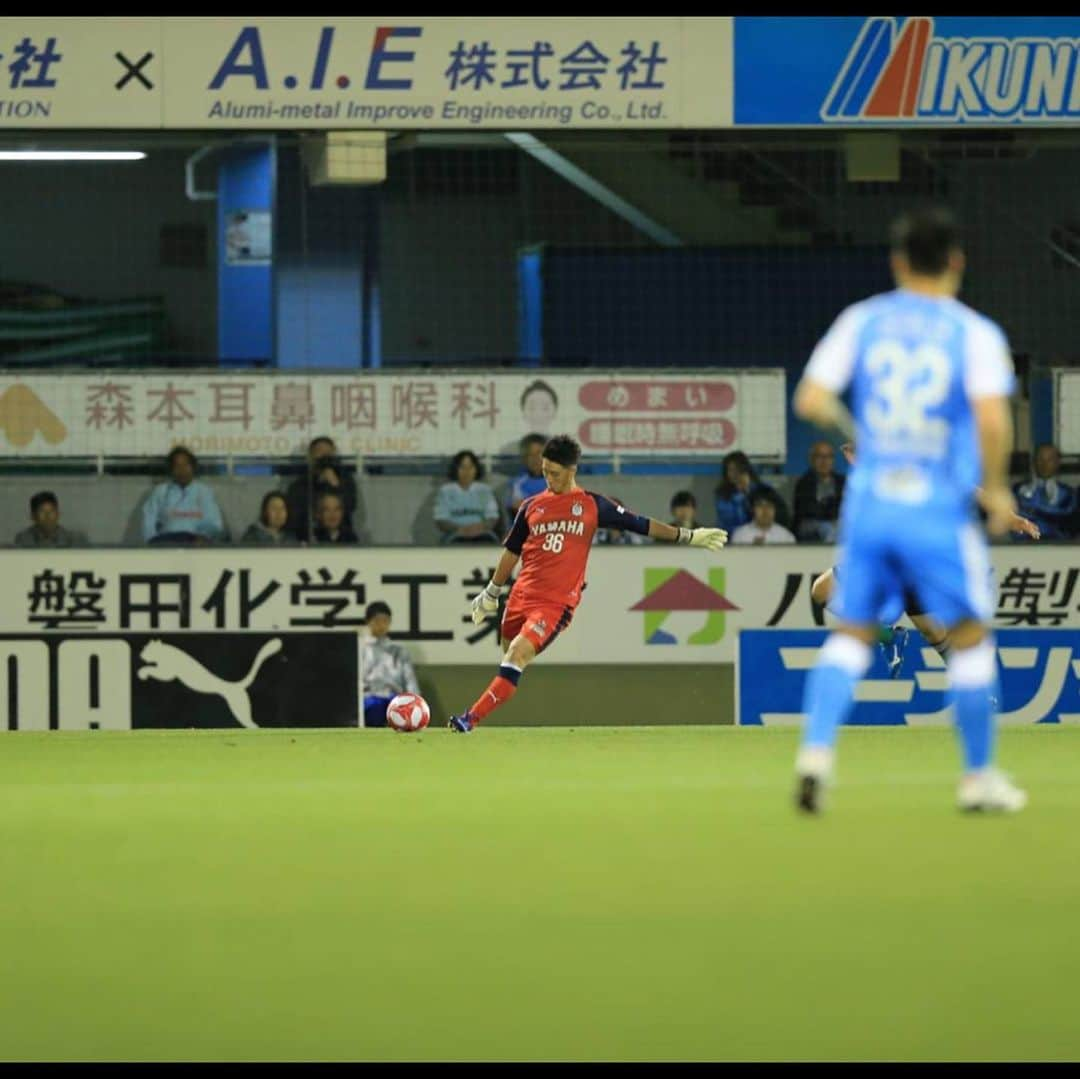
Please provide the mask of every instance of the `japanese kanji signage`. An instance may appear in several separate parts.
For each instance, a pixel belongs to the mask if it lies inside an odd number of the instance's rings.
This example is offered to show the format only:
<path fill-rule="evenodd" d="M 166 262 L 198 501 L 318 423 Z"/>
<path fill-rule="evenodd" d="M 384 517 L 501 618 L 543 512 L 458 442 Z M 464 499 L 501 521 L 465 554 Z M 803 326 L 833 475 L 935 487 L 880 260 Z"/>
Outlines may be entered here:
<path fill-rule="evenodd" d="M 237 372 L 230 374 L 131 373 L 118 371 L 58 375 L 0 371 L 0 452 L 10 456 L 160 456 L 178 442 L 206 456 L 277 457 L 299 454 L 314 435 L 331 435 L 344 455 L 447 456 L 466 446 L 481 454 L 516 453 L 519 439 L 527 433 L 573 432 L 587 453 L 609 455 L 719 456 L 738 448 L 760 459 L 782 460 L 786 454 L 785 379 L 783 370 L 762 369 L 648 376 L 597 371 L 583 375 L 456 372 L 372 375 Z"/>
<path fill-rule="evenodd" d="M 1010 725 L 1080 723 L 1080 630 L 1031 631 L 1005 629 L 995 633 L 998 664 L 998 721 Z M 822 630 L 749 630 L 739 633 L 737 722 L 743 725 L 801 725 L 806 718 L 802 711 L 806 678 L 828 633 Z M 904 668 L 899 678 L 889 678 L 882 654 L 856 687 L 851 725 L 913 726 L 951 723 L 953 710 L 948 702 L 945 661 L 920 639 L 906 651 Z"/>
<path fill-rule="evenodd" d="M 0 102 L 0 126 L 344 129 L 481 128 L 510 130 L 587 127 L 616 128 L 726 127 L 732 116 L 732 21 L 731 17 L 661 18 L 622 16 L 618 18 L 555 17 L 281 18 L 0 19 L 0 76 L 7 79 L 9 98 Z"/>
<path fill-rule="evenodd" d="M 0 129 L 90 127 L 113 128 L 156 128 L 162 126 L 162 20 L 141 18 L 28 18 L 0 17 Z"/>
<path fill-rule="evenodd" d="M 436 549 L 311 547 L 275 551 L 226 547 L 178 552 L 159 549 L 8 550 L 0 583 L 0 632 L 16 634 L 242 632 L 358 632 L 367 603 L 383 599 L 394 611 L 393 634 L 421 664 L 491 664 L 499 655 L 496 621 L 473 626 L 468 605 L 494 572 L 500 547 L 450 547 Z M 826 616 L 810 599 L 810 583 L 836 557 L 832 548 L 730 548 L 718 553 L 651 543 L 640 547 L 598 547 L 589 558 L 588 589 L 570 627 L 543 659 L 544 663 L 732 663 L 739 630 L 765 628 L 802 630 L 826 627 Z M 1080 636 L 1080 561 L 1073 547 L 1018 545 L 993 548 L 997 585 L 995 628 L 1068 630 Z"/>

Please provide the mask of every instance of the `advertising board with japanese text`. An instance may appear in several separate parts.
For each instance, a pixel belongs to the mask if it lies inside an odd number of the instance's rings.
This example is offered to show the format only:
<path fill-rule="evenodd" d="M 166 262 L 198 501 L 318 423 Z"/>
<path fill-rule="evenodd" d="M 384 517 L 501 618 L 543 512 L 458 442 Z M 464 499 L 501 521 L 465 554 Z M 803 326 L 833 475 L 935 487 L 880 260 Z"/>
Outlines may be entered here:
<path fill-rule="evenodd" d="M 1010 725 L 1080 723 L 1080 629 L 1032 630 L 1000 629 L 994 634 L 999 676 L 995 694 L 999 722 Z M 805 723 L 803 708 L 806 679 L 828 634 L 823 630 L 764 630 L 741 630 L 737 668 L 737 724 L 753 726 L 796 726 Z M 855 705 L 847 724 L 857 726 L 920 726 L 951 723 L 953 711 L 947 697 L 948 676 L 943 658 L 916 635 L 905 650 L 903 667 L 895 679 L 886 672 L 884 656 L 878 649 L 873 666 L 855 686 Z"/>
<path fill-rule="evenodd" d="M 786 379 L 782 369 L 700 370 L 690 374 L 668 369 L 656 376 L 598 370 L 584 374 L 455 372 L 364 375 L 238 372 L 227 374 L 105 372 L 64 374 L 0 371 L 0 453 L 13 457 L 161 456 L 170 445 L 182 444 L 206 456 L 277 457 L 301 453 L 314 435 L 331 435 L 344 455 L 450 456 L 466 444 L 479 454 L 517 454 L 519 440 L 528 433 L 573 433 L 587 454 L 660 455 L 675 457 L 719 456 L 738 448 L 758 459 L 782 460 L 786 453 Z"/>
<path fill-rule="evenodd" d="M 407 646 L 417 663 L 491 665 L 500 655 L 496 621 L 473 626 L 468 605 L 494 572 L 501 548 L 472 546 L 429 549 L 315 547 L 273 551 L 253 548 L 8 550 L 0 583 L 0 633 L 43 633 L 311 632 L 361 629 L 366 604 L 383 599 L 393 610 L 393 638 Z M 539 662 L 554 664 L 732 663 L 738 632 L 746 628 L 823 629 L 831 618 L 810 600 L 810 584 L 836 557 L 833 548 L 729 548 L 717 553 L 664 544 L 594 549 L 589 560 L 586 591 L 571 625 Z M 1016 544 L 992 549 L 998 590 L 994 625 L 1000 629 L 1080 629 L 1080 558 L 1076 548 Z"/>
<path fill-rule="evenodd" d="M 727 127 L 732 115 L 732 19 L 728 17 L 400 17 L 172 17 L 155 19 L 27 18 L 0 18 L 0 79 L 7 79 L 7 93 L 0 101 L 0 127 L 248 129 L 525 129 Z"/>

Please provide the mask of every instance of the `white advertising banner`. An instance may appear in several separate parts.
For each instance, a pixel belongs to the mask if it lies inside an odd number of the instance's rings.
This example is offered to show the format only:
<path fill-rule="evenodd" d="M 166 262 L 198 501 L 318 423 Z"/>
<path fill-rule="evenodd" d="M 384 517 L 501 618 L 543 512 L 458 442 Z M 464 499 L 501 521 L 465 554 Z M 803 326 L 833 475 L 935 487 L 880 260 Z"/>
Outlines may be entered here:
<path fill-rule="evenodd" d="M 161 52 L 162 20 L 142 18 L 8 18 L 0 18 L 0 129 L 98 127 L 121 128 L 160 128 L 162 112 L 161 82 L 163 69 Z"/>
<path fill-rule="evenodd" d="M 527 433 L 574 433 L 587 454 L 690 458 L 719 456 L 737 448 L 759 459 L 783 460 L 786 454 L 786 382 L 783 370 L 698 371 L 690 375 L 666 369 L 661 376 L 599 371 L 584 374 L 455 372 L 370 375 L 237 372 L 205 374 L 103 372 L 59 374 L 0 371 L 0 453 L 13 457 L 160 456 L 169 445 L 182 444 L 207 456 L 265 457 L 296 455 L 316 435 L 331 435 L 344 455 L 448 456 L 467 445 L 479 454 L 516 453 L 519 439 Z"/>
<path fill-rule="evenodd" d="M 729 127 L 733 116 L 733 20 L 729 17 L 424 17 L 346 18 L 330 16 L 261 18 L 176 17 L 156 19 L 0 18 L 0 42 L 9 94 L 0 104 L 2 126 L 288 129 L 523 129 Z"/>
<path fill-rule="evenodd" d="M 1053 407 L 1054 441 L 1060 452 L 1067 454 L 1080 454 L 1080 370 L 1056 368 L 1052 370 L 1053 380 Z"/>
<path fill-rule="evenodd" d="M 0 633 L 169 633 L 221 631 L 280 632 L 361 629 L 366 604 L 383 599 L 393 610 L 393 637 L 407 646 L 418 663 L 492 665 L 499 655 L 495 621 L 474 627 L 468 613 L 470 601 L 494 572 L 501 548 L 305 548 L 282 551 L 234 548 L 167 550 L 159 549 L 5 550 L 0 583 Z M 571 625 L 540 661 L 557 664 L 688 664 L 733 662 L 739 629 L 807 629 L 823 626 L 822 612 L 810 602 L 810 582 L 836 557 L 832 548 L 735 548 L 713 553 L 661 543 L 639 547 L 597 548 L 590 557 L 585 596 Z M 1018 545 L 993 548 L 998 590 L 995 623 L 998 627 L 1080 629 L 1080 549 Z"/>

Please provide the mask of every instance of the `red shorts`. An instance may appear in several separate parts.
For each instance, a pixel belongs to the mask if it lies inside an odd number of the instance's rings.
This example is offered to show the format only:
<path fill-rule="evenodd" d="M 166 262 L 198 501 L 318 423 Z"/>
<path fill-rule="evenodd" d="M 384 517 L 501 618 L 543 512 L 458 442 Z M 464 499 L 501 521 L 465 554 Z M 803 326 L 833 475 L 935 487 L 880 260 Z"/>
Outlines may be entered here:
<path fill-rule="evenodd" d="M 530 600 L 524 596 L 520 601 L 512 594 L 504 612 L 501 628 L 502 638 L 510 642 L 521 633 L 532 642 L 538 653 L 544 650 L 571 622 L 575 609 L 569 606 Z"/>

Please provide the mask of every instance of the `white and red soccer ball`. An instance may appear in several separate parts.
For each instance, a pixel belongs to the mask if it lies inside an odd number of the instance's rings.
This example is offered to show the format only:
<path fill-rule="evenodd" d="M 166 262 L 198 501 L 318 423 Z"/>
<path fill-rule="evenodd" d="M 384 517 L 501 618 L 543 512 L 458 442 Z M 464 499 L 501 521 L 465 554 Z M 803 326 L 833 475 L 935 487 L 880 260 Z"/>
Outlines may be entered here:
<path fill-rule="evenodd" d="M 401 733 L 409 733 L 422 730 L 428 726 L 430 719 L 430 709 L 425 699 L 417 694 L 405 693 L 394 697 L 387 706 L 387 722 L 390 727 Z"/>

